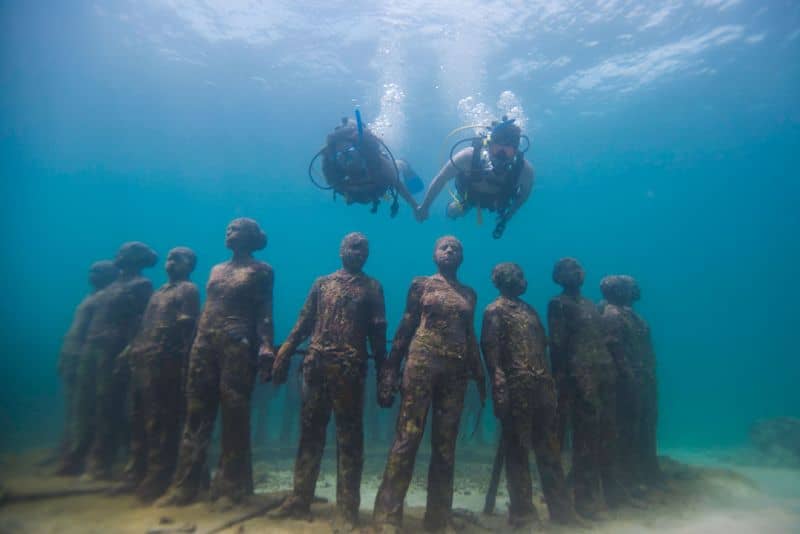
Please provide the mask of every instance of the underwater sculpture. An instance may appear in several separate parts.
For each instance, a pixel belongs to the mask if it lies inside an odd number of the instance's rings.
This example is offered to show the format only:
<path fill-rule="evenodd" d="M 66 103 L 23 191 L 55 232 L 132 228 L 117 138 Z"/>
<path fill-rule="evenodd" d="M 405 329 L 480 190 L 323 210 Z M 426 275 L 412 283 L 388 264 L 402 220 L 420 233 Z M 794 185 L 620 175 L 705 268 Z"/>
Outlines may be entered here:
<path fill-rule="evenodd" d="M 463 260 L 463 247 L 455 237 L 446 236 L 437 240 L 433 254 L 439 273 L 414 279 L 408 292 L 405 311 L 394 338 L 390 354 L 380 373 L 380 403 L 390 407 L 399 384 L 401 362 L 406 359 L 402 380 L 402 398 L 396 426 L 396 433 L 376 499 L 373 516 L 382 529 L 390 531 L 399 528 L 402 521 L 403 504 L 412 476 L 414 463 L 429 410 L 432 414 L 431 456 L 428 476 L 427 503 L 424 522 L 427 529 L 446 528 L 451 523 L 455 448 L 467 383 L 470 378 L 476 380 L 482 403 L 485 398 L 484 374 L 473 324 L 476 296 L 474 290 L 458 282 L 457 271 Z"/>
<path fill-rule="evenodd" d="M 535 452 L 538 471 L 551 520 L 561 523 L 573 521 L 575 517 L 572 499 L 566 484 L 561 462 L 561 453 L 556 424 L 556 395 L 555 384 L 547 364 L 547 341 L 544 329 L 536 311 L 519 297 L 528 289 L 522 269 L 515 263 L 500 263 L 492 271 L 492 280 L 501 295 L 486 307 L 483 317 L 481 336 L 481 346 L 491 380 L 495 413 L 502 425 L 501 446 L 505 447 L 506 476 L 510 501 L 509 510 L 509 523 L 514 526 L 521 526 L 536 520 L 537 514 L 532 502 L 532 484 L 528 457 L 531 449 Z"/>
<path fill-rule="evenodd" d="M 72 322 L 64 338 L 59 355 L 57 367 L 59 375 L 63 382 L 65 415 L 64 432 L 60 446 L 61 462 L 58 473 L 63 475 L 78 474 L 82 469 L 82 461 L 70 461 L 68 456 L 73 447 L 73 437 L 76 425 L 81 426 L 83 422 L 78 422 L 77 408 L 75 404 L 77 392 L 82 385 L 78 382 L 79 378 L 83 381 L 89 380 L 89 376 L 80 376 L 78 372 L 80 358 L 83 351 L 90 323 L 101 297 L 100 292 L 117 278 L 119 271 L 112 261 L 104 260 L 93 263 L 89 270 L 89 282 L 93 291 L 83 299 L 75 310 Z M 91 414 L 85 414 L 81 417 L 89 417 Z"/>
<path fill-rule="evenodd" d="M 560 425 L 565 419 L 564 410 L 569 410 L 573 436 L 572 473 L 575 507 L 580 516 L 592 518 L 602 515 L 606 504 L 614 506 L 625 500 L 627 496 L 619 479 L 617 460 L 614 449 L 617 443 L 616 414 L 616 370 L 613 358 L 607 347 L 601 315 L 594 303 L 579 293 L 584 280 L 584 270 L 574 258 L 564 258 L 555 263 L 552 277 L 554 282 L 563 287 L 562 294 L 551 299 L 548 306 L 551 363 L 559 392 Z M 558 431 L 563 435 L 563 427 Z"/>
<path fill-rule="evenodd" d="M 155 499 L 165 490 L 174 472 L 185 399 L 184 384 L 188 355 L 200 309 L 200 299 L 197 286 L 188 279 L 196 264 L 196 255 L 190 248 L 176 247 L 169 252 L 165 265 L 169 280 L 152 295 L 145 311 L 139 332 L 119 358 L 124 358 L 131 371 L 130 420 L 130 442 L 129 459 L 120 490 L 136 490 L 137 496 L 144 501 Z"/>
<path fill-rule="evenodd" d="M 158 505 L 185 505 L 195 500 L 206 481 L 206 456 L 218 408 L 221 408 L 221 452 L 218 466 L 211 488 L 211 499 L 225 498 L 236 503 L 253 492 L 250 432 L 250 402 L 257 371 L 263 381 L 269 380 L 274 357 L 273 292 L 274 273 L 270 265 L 254 258 L 252 252 L 265 248 L 267 239 L 257 222 L 248 218 L 237 218 L 227 226 L 225 244 L 233 253 L 232 259 L 213 267 L 207 286 L 207 300 L 200 318 L 190 354 L 186 389 L 187 411 L 174 478 L 166 494 L 158 501 Z"/>
<path fill-rule="evenodd" d="M 272 370 L 273 382 L 285 383 L 291 357 L 304 340 L 311 338 L 302 366 L 304 388 L 301 417 L 301 435 L 295 464 L 293 492 L 271 517 L 309 517 L 325 444 L 326 430 L 332 411 L 335 419 L 337 447 L 337 516 L 335 521 L 348 530 L 357 525 L 360 502 L 360 487 L 363 464 L 363 423 L 365 384 L 369 355 L 367 347 L 368 341 L 377 368 L 384 362 L 386 350 L 386 325 L 383 289 L 378 281 L 366 275 L 362 270 L 370 252 L 367 237 L 360 233 L 350 233 L 341 241 L 340 252 L 342 268 L 315 281 L 291 333 L 280 347 Z"/>
<path fill-rule="evenodd" d="M 141 269 L 154 266 L 158 257 L 151 248 L 141 242 L 128 242 L 121 246 L 114 261 L 119 270 L 119 277 L 98 294 L 98 301 L 87 331 L 85 346 L 78 363 L 78 389 L 75 402 L 77 423 L 72 447 L 63 470 L 75 470 L 86 456 L 85 470 L 88 476 L 101 480 L 110 478 L 114 455 L 119 445 L 124 423 L 124 399 L 127 386 L 123 377 L 115 372 L 116 358 L 134 336 L 152 291 L 152 282 L 141 275 Z"/>
<path fill-rule="evenodd" d="M 608 338 L 608 347 L 616 362 L 618 373 L 617 393 L 618 397 L 618 427 L 619 437 L 617 448 L 622 481 L 630 490 L 637 490 L 641 487 L 659 485 L 663 478 L 658 464 L 656 437 L 657 415 L 657 386 L 655 360 L 649 326 L 632 308 L 634 302 L 640 298 L 640 289 L 635 279 L 626 275 L 612 275 L 603 278 L 600 285 L 601 291 L 607 302 L 603 310 L 603 317 Z"/>

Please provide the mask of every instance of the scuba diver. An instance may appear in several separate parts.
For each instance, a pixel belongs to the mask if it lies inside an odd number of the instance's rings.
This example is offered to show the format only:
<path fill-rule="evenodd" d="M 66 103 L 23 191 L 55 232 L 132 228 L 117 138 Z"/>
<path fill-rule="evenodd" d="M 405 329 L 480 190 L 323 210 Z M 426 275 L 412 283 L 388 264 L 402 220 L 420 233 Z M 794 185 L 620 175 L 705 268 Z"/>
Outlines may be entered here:
<path fill-rule="evenodd" d="M 509 220 L 529 197 L 534 184 L 534 168 L 523 156 L 531 144 L 528 137 L 522 134 L 514 119 L 503 116 L 502 121 L 495 121 L 479 135 L 459 141 L 451 148 L 449 161 L 445 164 L 431 183 L 423 201 L 415 213 L 417 220 L 421 222 L 428 218 L 430 206 L 449 180 L 455 178 L 455 191 L 450 193 L 453 198 L 447 208 L 447 216 L 454 219 L 463 216 L 473 207 L 477 207 L 479 225 L 481 221 L 481 208 L 497 213 L 497 222 L 492 236 L 497 240 L 501 237 Z M 469 140 L 473 144 L 455 153 L 456 148 Z M 526 147 L 520 151 L 520 141 L 525 138 Z"/>
<path fill-rule="evenodd" d="M 418 206 L 413 194 L 421 192 L 425 186 L 406 161 L 396 159 L 382 140 L 363 125 L 360 112 L 357 108 L 355 114 L 356 120 L 343 118 L 341 124 L 327 136 L 325 145 L 311 160 L 308 171 L 312 183 L 320 189 L 333 191 L 334 199 L 340 194 L 348 205 L 353 203 L 372 204 L 371 212 L 375 214 L 382 199 L 391 200 L 390 215 L 395 217 L 399 208 L 398 194 L 416 211 Z M 322 170 L 326 185 L 320 184 L 314 176 L 313 171 L 314 163 L 322 156 Z"/>

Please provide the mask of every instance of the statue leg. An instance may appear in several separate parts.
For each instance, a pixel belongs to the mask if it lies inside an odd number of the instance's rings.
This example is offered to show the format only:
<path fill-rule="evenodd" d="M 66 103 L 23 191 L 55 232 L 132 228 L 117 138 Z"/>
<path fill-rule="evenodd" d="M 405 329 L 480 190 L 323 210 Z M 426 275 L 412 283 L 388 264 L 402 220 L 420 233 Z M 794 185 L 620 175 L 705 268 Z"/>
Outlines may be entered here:
<path fill-rule="evenodd" d="M 575 512 L 570 493 L 567 486 L 561 462 L 561 453 L 557 430 L 557 398 L 553 380 L 548 377 L 540 377 L 536 380 L 533 392 L 533 444 L 539 476 L 551 520 L 558 523 L 567 523 L 575 521 Z"/>
<path fill-rule="evenodd" d="M 352 524 L 357 523 L 360 504 L 360 489 L 363 466 L 364 432 L 363 426 L 365 389 L 364 385 L 365 375 L 357 370 L 344 371 L 334 366 L 326 371 L 327 380 L 330 385 L 336 425 L 337 451 L 337 511 L 348 522 Z"/>
<path fill-rule="evenodd" d="M 403 394 L 397 420 L 395 438 L 389 453 L 381 484 L 377 494 L 373 514 L 374 521 L 379 524 L 384 523 L 400 526 L 402 522 L 403 504 L 412 476 L 416 455 L 424 430 L 431 399 L 432 389 L 431 364 L 427 355 L 409 353 L 403 377 Z"/>
<path fill-rule="evenodd" d="M 455 451 L 467 383 L 466 370 L 461 360 L 448 361 L 440 357 L 435 363 L 434 384 L 432 399 L 432 411 L 431 457 L 428 476 L 427 502 L 425 516 L 425 526 L 429 529 L 445 528 L 450 522 L 452 510 Z"/>
<path fill-rule="evenodd" d="M 220 373 L 219 360 L 216 349 L 209 335 L 199 334 L 193 345 L 190 357 L 186 387 L 186 414 L 175 473 L 171 486 L 167 493 L 157 504 L 162 505 L 185 505 L 195 500 L 206 479 L 206 457 L 219 403 L 219 389 Z"/>
<path fill-rule="evenodd" d="M 509 524 L 521 526 L 537 519 L 537 513 L 533 505 L 532 496 L 532 484 L 529 461 L 529 455 L 531 440 L 531 421 L 533 416 L 531 402 L 531 387 L 509 384 L 510 413 L 502 422 L 503 441 L 506 447 L 506 481 L 510 500 L 509 511 Z"/>
<path fill-rule="evenodd" d="M 222 431 L 221 436 L 221 453 L 217 470 L 211 488 L 212 499 L 225 496 L 236 502 L 253 493 L 250 429 L 250 417 L 251 397 L 254 385 L 256 370 L 253 344 L 244 339 L 240 340 L 228 339 L 222 349 L 220 391 Z"/>

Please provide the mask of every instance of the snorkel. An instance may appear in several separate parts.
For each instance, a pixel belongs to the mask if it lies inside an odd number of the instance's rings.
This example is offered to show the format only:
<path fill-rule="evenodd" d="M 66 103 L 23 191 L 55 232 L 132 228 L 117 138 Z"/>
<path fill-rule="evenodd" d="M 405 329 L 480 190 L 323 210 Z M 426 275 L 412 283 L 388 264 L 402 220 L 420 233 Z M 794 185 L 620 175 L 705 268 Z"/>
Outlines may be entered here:
<path fill-rule="evenodd" d="M 363 139 L 363 124 L 361 116 L 360 110 L 357 106 L 354 111 L 355 116 L 356 120 L 358 136 L 358 146 L 360 146 Z"/>

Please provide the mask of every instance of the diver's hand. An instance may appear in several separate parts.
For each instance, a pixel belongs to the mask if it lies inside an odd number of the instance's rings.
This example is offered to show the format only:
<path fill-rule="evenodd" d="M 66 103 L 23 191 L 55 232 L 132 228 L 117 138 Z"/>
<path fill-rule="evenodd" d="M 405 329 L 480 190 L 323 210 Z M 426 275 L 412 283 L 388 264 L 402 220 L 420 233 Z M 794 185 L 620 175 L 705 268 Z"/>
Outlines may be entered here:
<path fill-rule="evenodd" d="M 425 205 L 420 205 L 414 212 L 414 216 L 418 222 L 424 222 L 429 216 L 429 208 Z"/>
<path fill-rule="evenodd" d="M 259 380 L 263 383 L 269 382 L 272 378 L 272 370 L 275 359 L 275 357 L 273 349 L 265 344 L 260 347 L 258 355 Z"/>
<path fill-rule="evenodd" d="M 279 385 L 285 383 L 287 379 L 291 355 L 287 349 L 286 345 L 282 345 L 278 352 L 271 369 L 272 380 L 274 384 Z"/>

